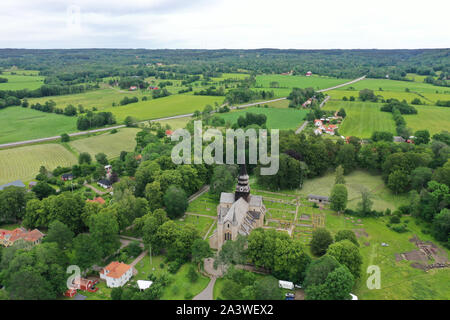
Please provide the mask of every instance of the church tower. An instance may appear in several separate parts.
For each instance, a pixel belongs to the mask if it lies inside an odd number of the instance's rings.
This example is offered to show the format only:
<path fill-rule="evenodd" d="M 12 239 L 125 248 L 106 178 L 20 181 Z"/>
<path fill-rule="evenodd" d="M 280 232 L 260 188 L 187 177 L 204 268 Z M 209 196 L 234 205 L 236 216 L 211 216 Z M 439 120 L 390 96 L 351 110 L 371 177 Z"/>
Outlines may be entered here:
<path fill-rule="evenodd" d="M 240 171 L 238 179 L 238 183 L 236 187 L 235 194 L 235 201 L 236 201 L 240 198 L 244 198 L 247 202 L 249 201 L 250 189 L 249 180 L 249 176 L 247 173 L 246 166 L 247 165 L 244 164 L 240 165 Z"/>

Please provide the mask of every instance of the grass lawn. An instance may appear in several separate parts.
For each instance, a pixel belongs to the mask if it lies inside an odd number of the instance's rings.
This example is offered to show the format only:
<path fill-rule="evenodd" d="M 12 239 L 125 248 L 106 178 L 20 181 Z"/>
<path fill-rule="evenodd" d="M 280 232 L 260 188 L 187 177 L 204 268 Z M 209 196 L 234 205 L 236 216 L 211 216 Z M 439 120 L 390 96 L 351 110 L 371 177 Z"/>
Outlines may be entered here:
<path fill-rule="evenodd" d="M 355 293 L 361 300 L 372 299 L 380 300 L 415 299 L 438 299 L 449 300 L 450 292 L 445 284 L 450 282 L 450 273 L 448 269 L 434 270 L 427 272 L 411 267 L 411 261 L 402 260 L 397 262 L 394 254 L 418 249 L 408 240 L 416 234 L 422 241 L 432 241 L 437 244 L 431 236 L 424 234 L 416 223 L 414 218 L 408 217 L 402 217 L 402 223 L 409 219 L 408 226 L 409 231 L 405 233 L 398 233 L 391 230 L 385 225 L 388 221 L 388 217 L 374 218 L 363 218 L 358 222 L 359 218 L 339 216 L 333 213 L 326 216 L 326 227 L 334 233 L 343 229 L 364 229 L 369 237 L 359 237 L 360 250 L 363 257 L 362 278 L 356 283 Z M 380 267 L 381 273 L 381 290 L 369 290 L 366 285 L 367 276 L 365 271 L 369 265 L 376 265 Z M 388 243 L 389 247 L 381 247 L 382 242 Z M 361 227 L 355 224 L 362 224 Z"/>
<path fill-rule="evenodd" d="M 340 135 L 347 136 L 356 136 L 362 138 L 370 138 L 374 131 L 387 131 L 395 134 L 395 124 L 392 118 L 392 114 L 390 113 L 380 111 L 381 104 L 375 103 L 356 102 L 338 101 L 331 101 L 324 106 L 324 110 L 339 110 L 340 108 L 344 108 L 347 114 L 347 116 L 339 127 L 338 131 Z"/>
<path fill-rule="evenodd" d="M 0 184 L 4 184 L 19 179 L 25 181 L 33 179 L 39 172 L 40 166 L 45 166 L 48 170 L 52 170 L 59 166 L 71 166 L 77 162 L 76 157 L 69 151 L 60 144 L 42 144 L 40 145 L 36 145 L 0 150 Z"/>
<path fill-rule="evenodd" d="M 9 107 L 4 109 L 0 110 L 0 144 L 5 143 L 60 135 L 63 133 L 71 133 L 77 131 L 76 126 L 76 117 L 68 117 L 63 115 L 59 115 L 51 113 L 45 113 L 40 111 L 18 107 Z"/>
<path fill-rule="evenodd" d="M 299 76 L 277 75 L 260 75 L 256 76 L 256 85 L 264 87 L 262 88 L 271 89 L 271 82 L 278 82 L 280 88 L 304 88 L 311 87 L 315 89 L 323 89 L 331 87 L 350 81 L 352 79 L 341 79 L 328 77 L 316 76 L 307 77 L 305 76 Z"/>
<path fill-rule="evenodd" d="M 44 78 L 46 77 L 34 75 L 23 75 L 19 72 L 15 75 L 7 74 L 0 74 L 0 78 L 7 78 L 8 82 L 4 83 L 0 83 L 0 90 L 20 90 L 25 89 L 34 90 L 40 88 L 44 83 Z"/>
<path fill-rule="evenodd" d="M 245 116 L 245 113 L 250 112 L 248 113 L 265 114 L 267 117 L 267 128 L 272 129 L 278 129 L 283 130 L 290 129 L 294 129 L 298 128 L 301 124 L 307 113 L 307 110 L 301 110 L 290 108 L 285 109 L 277 108 L 251 107 L 244 110 L 239 110 L 227 113 L 217 114 L 216 116 L 223 118 L 226 122 L 235 123 L 240 116 Z"/>
<path fill-rule="evenodd" d="M 357 204 L 361 199 L 360 190 L 363 186 L 372 192 L 373 209 L 378 210 L 384 210 L 389 207 L 391 210 L 408 203 L 407 196 L 403 195 L 395 195 L 390 192 L 385 185 L 380 176 L 372 175 L 364 171 L 357 170 L 345 176 L 348 193 L 348 207 L 354 209 L 355 209 Z M 306 196 L 309 194 L 313 194 L 329 196 L 334 183 L 335 176 L 334 173 L 329 173 L 322 177 L 306 180 L 302 188 L 299 193 Z"/>
<path fill-rule="evenodd" d="M 191 283 L 187 277 L 188 270 L 191 263 L 185 263 L 176 274 L 169 274 L 172 280 L 168 286 L 164 290 L 161 300 L 181 300 L 185 299 L 186 294 L 190 293 L 193 297 L 202 291 L 206 287 L 209 282 L 209 278 L 205 277 L 200 274 L 198 279 L 195 283 Z M 150 273 L 153 273 L 158 276 L 163 273 L 168 273 L 166 264 L 162 269 L 160 266 L 164 261 L 164 256 L 152 256 L 152 266 L 150 263 L 150 258 L 147 254 L 136 266 L 138 273 L 133 279 L 133 281 L 142 280 L 147 280 Z M 151 269 L 155 267 L 155 271 Z"/>
<path fill-rule="evenodd" d="M 215 102 L 222 103 L 224 98 L 223 97 L 199 96 L 185 94 L 181 95 L 174 95 L 158 99 L 135 103 L 123 106 L 103 108 L 102 111 L 110 111 L 116 116 L 116 120 L 120 123 L 128 116 L 132 116 L 139 120 L 147 120 L 183 114 L 192 113 L 197 110 L 203 110 L 207 104 L 214 105 Z"/>
<path fill-rule="evenodd" d="M 188 207 L 187 212 L 205 215 L 211 216 L 215 217 L 217 214 L 217 205 L 219 204 L 219 200 L 214 197 L 214 196 L 207 192 L 203 194 L 199 197 L 194 200 L 195 201 L 190 202 Z"/>
<path fill-rule="evenodd" d="M 214 223 L 215 225 L 216 221 L 215 219 L 206 217 L 189 215 L 185 215 L 183 218 L 176 220 L 176 223 L 181 224 L 191 223 L 199 232 L 200 236 L 203 238 L 206 234 L 213 223 Z"/>
<path fill-rule="evenodd" d="M 140 131 L 140 129 L 134 128 L 120 128 L 117 133 L 113 134 L 109 132 L 96 136 L 76 140 L 69 142 L 70 146 L 79 153 L 84 152 L 88 152 L 94 159 L 94 155 L 102 152 L 106 154 L 108 158 L 118 157 L 121 151 L 125 151 L 129 152 L 133 151 L 136 145 L 135 136 L 136 138 L 136 133 Z"/>
<path fill-rule="evenodd" d="M 193 118 L 189 117 L 185 117 L 183 118 L 172 119 L 168 120 L 158 121 L 162 126 L 169 125 L 172 130 L 180 129 L 181 128 L 185 128 L 187 124 Z"/>

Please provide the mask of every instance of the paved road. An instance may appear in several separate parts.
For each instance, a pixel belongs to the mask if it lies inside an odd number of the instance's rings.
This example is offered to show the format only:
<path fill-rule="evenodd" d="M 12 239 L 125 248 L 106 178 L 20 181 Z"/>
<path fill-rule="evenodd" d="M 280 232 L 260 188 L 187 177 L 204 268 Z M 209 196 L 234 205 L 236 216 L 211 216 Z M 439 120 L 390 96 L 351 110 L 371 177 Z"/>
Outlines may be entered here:
<path fill-rule="evenodd" d="M 307 126 L 308 122 L 309 121 L 305 121 L 296 131 L 295 133 L 298 134 L 302 131 L 303 131 L 306 126 Z M 326 102 L 330 99 L 330 96 L 327 96 L 322 102 L 319 107 L 321 109 Z"/>
<path fill-rule="evenodd" d="M 201 292 L 196 296 L 192 299 L 195 300 L 213 300 L 213 291 L 216 279 L 215 277 L 211 277 L 210 279 L 211 279 L 207 287 Z"/>
<path fill-rule="evenodd" d="M 51 141 L 55 140 L 60 139 L 60 136 L 54 136 L 52 137 L 42 138 L 22 141 L 3 144 L 0 144 L 0 149 L 5 148 L 36 143 Z M 119 125 L 110 127 L 91 130 L 73 133 L 68 135 L 72 137 L 81 135 L 85 135 L 91 133 L 95 133 L 102 132 L 125 127 L 125 125 Z M 257 105 L 269 103 L 284 100 L 288 97 L 284 97 L 270 100 L 257 102 L 236 106 L 229 107 L 230 109 L 245 108 Z M 188 114 L 185 114 L 167 117 L 155 119 L 140 121 L 140 123 L 151 122 L 163 121 L 168 120 L 189 117 L 193 116 L 193 112 Z M 329 88 L 318 90 L 318 92 L 324 92 L 342 87 L 363 80 L 367 76 L 364 76 L 346 83 L 342 84 Z"/>

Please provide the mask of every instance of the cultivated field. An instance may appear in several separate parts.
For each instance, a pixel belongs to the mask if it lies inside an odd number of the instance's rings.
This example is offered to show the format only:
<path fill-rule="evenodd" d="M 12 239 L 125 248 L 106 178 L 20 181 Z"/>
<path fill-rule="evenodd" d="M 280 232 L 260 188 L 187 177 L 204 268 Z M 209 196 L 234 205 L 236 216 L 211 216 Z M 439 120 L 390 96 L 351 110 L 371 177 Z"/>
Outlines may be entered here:
<path fill-rule="evenodd" d="M 414 131 L 419 130 L 428 130 L 431 135 L 438 133 L 444 130 L 450 130 L 450 108 L 445 107 L 429 106 L 415 106 L 419 113 L 415 115 L 403 115 L 408 127 L 411 127 Z"/>
<path fill-rule="evenodd" d="M 250 113 L 265 114 L 267 117 L 267 128 L 285 130 L 290 129 L 294 129 L 298 128 L 301 124 L 307 113 L 307 110 L 301 110 L 290 108 L 283 109 L 281 108 L 277 108 L 252 107 L 242 110 L 234 111 L 229 113 L 217 114 L 216 116 L 223 118 L 226 122 L 235 123 L 240 116 L 245 116 L 245 113 L 250 112 Z"/>
<path fill-rule="evenodd" d="M 109 132 L 96 136 L 76 140 L 69 142 L 70 146 L 79 153 L 84 152 L 88 152 L 93 157 L 99 153 L 105 153 L 108 158 L 114 158 L 119 156 L 121 151 L 125 151 L 129 152 L 133 151 L 136 145 L 136 140 L 135 142 L 136 133 L 141 129 L 133 128 L 120 128 L 117 133 L 113 134 Z"/>
<path fill-rule="evenodd" d="M 324 110 L 339 110 L 340 108 L 344 108 L 347 115 L 343 122 L 339 127 L 338 131 L 340 135 L 347 136 L 354 136 L 362 138 L 370 138 L 374 131 L 387 131 L 395 134 L 395 124 L 392 118 L 392 114 L 390 113 L 380 111 L 381 104 L 375 103 L 354 102 L 336 101 L 330 101 L 324 106 Z"/>
<path fill-rule="evenodd" d="M 8 183 L 9 182 L 20 179 L 26 181 L 33 179 L 39 172 L 40 166 L 45 166 L 47 169 L 52 170 L 58 166 L 70 166 L 78 162 L 75 156 L 61 145 L 57 144 L 43 144 L 3 150 L 0 150 L 0 184 Z"/>
<path fill-rule="evenodd" d="M 440 87 L 425 83 L 413 82 L 401 81 L 382 79 L 366 79 L 344 87 L 336 90 L 348 90 L 351 86 L 357 91 L 364 89 L 370 89 L 376 91 L 380 91 L 380 87 L 384 92 L 386 91 L 405 92 L 407 87 L 411 92 L 428 93 L 450 93 L 450 88 Z"/>
<path fill-rule="evenodd" d="M 40 111 L 18 107 L 7 107 L 7 108 L 0 110 L 0 144 L 5 143 L 60 135 L 63 133 L 71 133 L 77 131 L 76 126 L 76 117 L 68 117 L 63 115 L 59 115 L 51 113 L 45 113 Z"/>

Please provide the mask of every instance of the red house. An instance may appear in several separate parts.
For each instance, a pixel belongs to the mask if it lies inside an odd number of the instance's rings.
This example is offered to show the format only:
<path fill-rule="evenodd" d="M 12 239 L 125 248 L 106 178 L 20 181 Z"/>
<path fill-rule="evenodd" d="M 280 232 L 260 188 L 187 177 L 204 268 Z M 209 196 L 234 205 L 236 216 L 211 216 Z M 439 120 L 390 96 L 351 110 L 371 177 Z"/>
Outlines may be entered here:
<path fill-rule="evenodd" d="M 171 130 L 166 130 L 165 134 L 166 134 L 167 137 L 170 137 L 173 133 L 173 131 Z"/>
<path fill-rule="evenodd" d="M 137 86 L 131 86 L 129 89 L 129 91 L 136 91 L 137 90 Z"/>

